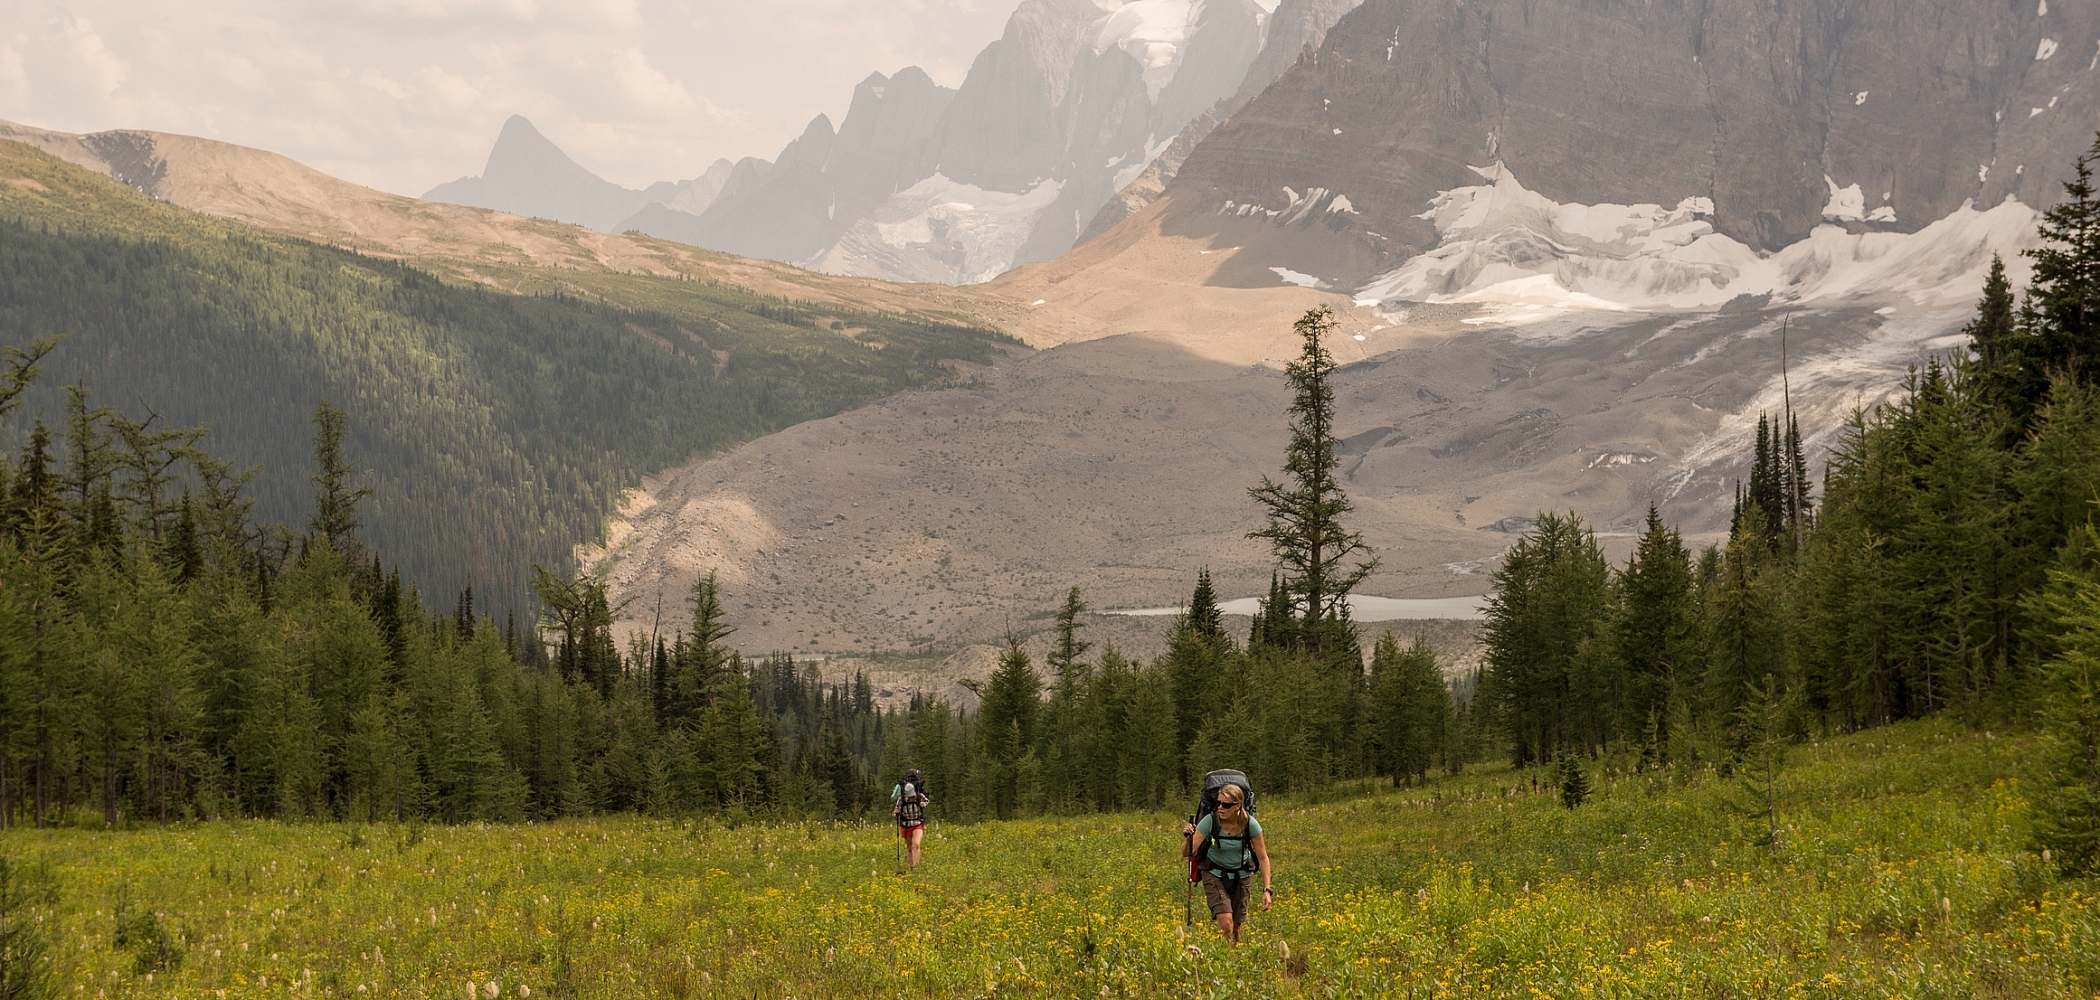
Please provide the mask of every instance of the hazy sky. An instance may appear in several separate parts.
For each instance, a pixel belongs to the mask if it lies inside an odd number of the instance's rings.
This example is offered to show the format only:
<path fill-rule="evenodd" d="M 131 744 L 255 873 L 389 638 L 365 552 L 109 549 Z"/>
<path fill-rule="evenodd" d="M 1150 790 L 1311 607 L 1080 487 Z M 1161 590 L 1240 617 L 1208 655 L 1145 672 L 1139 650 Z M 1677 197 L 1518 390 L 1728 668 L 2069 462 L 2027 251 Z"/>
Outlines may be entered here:
<path fill-rule="evenodd" d="M 141 128 L 198 135 L 281 152 L 335 176 L 413 196 L 440 182 L 479 172 L 502 121 L 522 113 L 584 166 L 628 187 L 696 175 L 716 157 L 772 156 L 820 111 L 839 120 L 859 79 L 917 64 L 946 86 L 958 85 L 977 51 L 998 36 L 1017 0 L 187 0 L 174 4 L 133 0 L 0 0 L 0 118 L 70 132 Z"/>

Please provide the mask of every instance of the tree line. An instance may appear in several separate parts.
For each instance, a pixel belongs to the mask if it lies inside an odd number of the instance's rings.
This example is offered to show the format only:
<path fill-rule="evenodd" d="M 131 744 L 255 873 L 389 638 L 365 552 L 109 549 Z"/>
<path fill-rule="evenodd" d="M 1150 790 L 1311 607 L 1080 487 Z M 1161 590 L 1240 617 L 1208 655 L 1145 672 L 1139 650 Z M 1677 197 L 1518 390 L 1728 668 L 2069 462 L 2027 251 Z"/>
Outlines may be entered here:
<path fill-rule="evenodd" d="M 969 713 L 924 696 L 899 709 L 878 709 L 865 676 L 834 684 L 784 653 L 749 663 L 734 649 L 713 576 L 694 585 L 683 620 L 662 635 L 615 635 L 618 612 L 601 580 L 535 568 L 536 618 L 492 617 L 470 587 L 440 604 L 384 562 L 363 521 L 374 494 L 349 456 L 355 440 L 347 413 L 323 402 L 313 413 L 310 519 L 300 532 L 262 523 L 245 474 L 212 455 L 208 432 L 98 407 L 75 385 L 56 434 L 36 420 L 18 454 L 0 463 L 0 825 L 222 817 L 514 820 L 621 811 L 839 817 L 883 811 L 894 771 L 917 761 L 954 818 L 1162 805 L 1214 759 L 1233 759 L 1278 789 L 1307 787 L 1368 768 L 1419 776 L 1446 748 L 1415 733 L 1408 714 L 1449 715 L 1449 700 L 1427 648 L 1380 642 L 1366 688 L 1345 604 L 1280 589 L 1246 647 L 1225 635 L 1205 573 L 1168 653 L 1148 666 L 1084 642 L 1080 592 L 1068 593 L 1047 692 L 1017 640 Z M 5 350 L 0 418 L 23 401 L 57 344 L 50 339 Z M 1333 520 L 1342 510 L 1282 494 L 1277 504 Z M 1333 469 L 1331 440 L 1307 461 Z M 1329 556 L 1352 536 L 1329 530 Z"/>

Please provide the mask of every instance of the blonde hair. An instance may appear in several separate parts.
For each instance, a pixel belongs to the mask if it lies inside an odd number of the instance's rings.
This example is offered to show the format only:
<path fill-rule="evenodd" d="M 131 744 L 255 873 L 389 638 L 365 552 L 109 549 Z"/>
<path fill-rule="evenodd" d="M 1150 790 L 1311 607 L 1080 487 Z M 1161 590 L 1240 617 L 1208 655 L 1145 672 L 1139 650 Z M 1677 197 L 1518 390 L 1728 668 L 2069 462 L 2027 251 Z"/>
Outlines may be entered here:
<path fill-rule="evenodd" d="M 1229 801 L 1235 804 L 1244 804 L 1244 793 L 1238 785 L 1230 784 L 1225 784 L 1218 790 L 1218 799 L 1221 804 Z"/>

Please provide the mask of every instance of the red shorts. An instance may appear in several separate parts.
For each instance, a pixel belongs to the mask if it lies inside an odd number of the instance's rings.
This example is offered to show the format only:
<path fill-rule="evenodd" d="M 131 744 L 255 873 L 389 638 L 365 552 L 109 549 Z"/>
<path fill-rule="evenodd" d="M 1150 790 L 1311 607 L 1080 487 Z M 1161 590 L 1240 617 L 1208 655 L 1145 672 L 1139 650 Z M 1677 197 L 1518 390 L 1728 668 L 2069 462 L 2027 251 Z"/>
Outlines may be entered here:
<path fill-rule="evenodd" d="M 913 834 L 923 830 L 923 824 L 909 826 L 899 826 L 899 832 L 900 838 L 909 841 L 913 838 Z"/>

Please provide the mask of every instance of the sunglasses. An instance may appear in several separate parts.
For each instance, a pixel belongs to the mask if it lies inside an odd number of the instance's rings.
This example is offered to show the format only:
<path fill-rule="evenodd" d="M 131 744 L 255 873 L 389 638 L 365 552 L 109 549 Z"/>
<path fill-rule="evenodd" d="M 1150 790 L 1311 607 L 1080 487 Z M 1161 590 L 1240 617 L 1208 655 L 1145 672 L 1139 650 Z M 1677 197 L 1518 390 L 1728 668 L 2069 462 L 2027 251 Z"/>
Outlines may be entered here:
<path fill-rule="evenodd" d="M 1240 807 L 1238 803 L 1228 802 L 1222 802 L 1217 807 L 1218 811 L 1235 810 Z"/>

